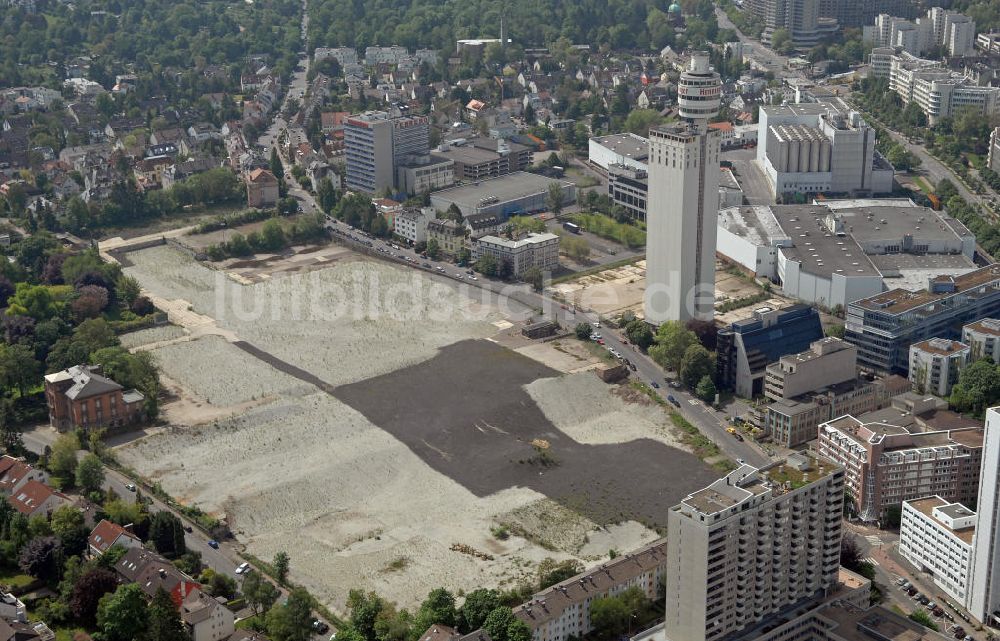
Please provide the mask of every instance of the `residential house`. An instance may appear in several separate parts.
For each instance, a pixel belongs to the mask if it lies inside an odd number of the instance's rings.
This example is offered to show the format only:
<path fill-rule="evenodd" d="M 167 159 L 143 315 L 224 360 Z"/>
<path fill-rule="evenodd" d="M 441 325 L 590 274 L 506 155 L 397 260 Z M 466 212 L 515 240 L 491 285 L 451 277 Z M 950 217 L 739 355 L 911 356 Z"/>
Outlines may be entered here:
<path fill-rule="evenodd" d="M 138 547 L 128 549 L 115 566 L 114 570 L 124 582 L 137 583 L 148 597 L 152 598 L 158 589 L 163 588 L 179 608 L 194 590 L 200 590 L 202 586 L 179 570 L 167 560 L 153 552 Z"/>
<path fill-rule="evenodd" d="M 233 612 L 222 603 L 199 589 L 195 589 L 186 596 L 180 607 L 180 616 L 192 641 L 218 641 L 229 638 L 235 631 Z"/>
<path fill-rule="evenodd" d="M 495 235 L 500 233 L 508 228 L 508 224 L 503 217 L 494 213 L 485 212 L 481 213 L 470 214 L 464 218 L 464 224 L 468 230 L 470 237 L 475 239 L 488 235 Z"/>
<path fill-rule="evenodd" d="M 134 548 L 143 546 L 140 539 L 128 529 L 103 518 L 94 528 L 88 538 L 88 551 L 91 557 L 101 556 L 113 547 Z"/>
<path fill-rule="evenodd" d="M 256 169 L 247 174 L 248 205 L 251 207 L 262 208 L 270 207 L 276 205 L 279 197 L 279 184 L 277 178 L 268 169 Z"/>
<path fill-rule="evenodd" d="M 8 593 L 0 593 L 0 619 L 25 623 L 27 622 L 27 612 L 25 604 L 12 594 Z"/>
<path fill-rule="evenodd" d="M 187 131 L 189 138 L 197 144 L 201 144 L 213 139 L 222 140 L 222 134 L 215 126 L 210 123 L 204 122 L 199 122 L 189 127 Z"/>
<path fill-rule="evenodd" d="M 36 480 L 30 480 L 14 493 L 8 496 L 8 500 L 15 509 L 29 518 L 38 515 L 48 518 L 55 510 L 64 505 L 69 505 L 72 501 L 63 494 Z"/>
<path fill-rule="evenodd" d="M 0 619 L 0 641 L 52 641 L 56 636 L 42 623 L 33 624 L 29 623 Z"/>
<path fill-rule="evenodd" d="M 174 164 L 174 159 L 170 156 L 164 155 L 144 158 L 137 163 L 134 168 L 134 173 L 140 188 L 148 189 L 148 188 L 161 185 L 163 174 L 166 168 Z"/>
<path fill-rule="evenodd" d="M 430 222 L 435 219 L 435 209 L 427 207 L 419 209 L 405 209 L 395 217 L 395 234 L 400 237 L 414 244 L 427 241 L 428 237 L 428 226 Z"/>
<path fill-rule="evenodd" d="M 439 248 L 443 253 L 454 256 L 458 254 L 464 246 L 465 236 L 465 226 L 450 219 L 435 219 L 428 223 L 427 230 L 428 242 L 433 240 L 437 243 Z"/>
<path fill-rule="evenodd" d="M 76 427 L 104 426 L 119 427 L 133 423 L 143 418 L 144 395 L 136 390 L 125 390 L 121 385 L 102 375 L 99 366 L 79 365 L 45 376 L 45 395 L 48 406 L 50 424 L 60 430 L 64 430 Z"/>

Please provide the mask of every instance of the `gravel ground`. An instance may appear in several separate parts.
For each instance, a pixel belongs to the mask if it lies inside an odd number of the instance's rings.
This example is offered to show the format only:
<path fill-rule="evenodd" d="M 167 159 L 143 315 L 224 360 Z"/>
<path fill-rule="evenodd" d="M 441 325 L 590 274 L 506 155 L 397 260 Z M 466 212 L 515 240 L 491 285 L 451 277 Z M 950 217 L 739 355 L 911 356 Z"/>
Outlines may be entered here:
<path fill-rule="evenodd" d="M 255 358 L 218 336 L 205 336 L 198 339 L 174 344 L 157 349 L 153 352 L 164 374 L 176 381 L 181 381 L 184 389 L 214 406 L 228 406 L 279 394 L 293 396 L 314 393 L 315 389 L 279 371 Z"/>
<path fill-rule="evenodd" d="M 183 328 L 175 325 L 163 325 L 163 326 L 146 329 L 128 333 L 120 336 L 121 344 L 127 349 L 132 349 L 143 346 L 165 341 L 172 340 L 182 337 L 186 334 Z"/>
<path fill-rule="evenodd" d="M 666 445 L 689 451 L 681 445 L 666 413 L 659 406 L 629 403 L 612 393 L 614 387 L 602 382 L 593 372 L 583 372 L 555 378 L 539 379 L 525 386 L 526 390 L 548 419 L 559 429 L 577 442 L 594 445 L 621 443 L 646 438 L 654 439 Z"/>
<path fill-rule="evenodd" d="M 337 386 L 397 370 L 432 357 L 440 347 L 468 338 L 482 338 L 497 332 L 491 322 L 502 319 L 489 302 L 478 298 L 480 290 L 437 281 L 414 271 L 371 261 L 342 262 L 325 269 L 271 279 L 249 286 L 238 285 L 220 272 L 206 268 L 179 250 L 163 246 L 128 254 L 133 265 L 125 269 L 147 288 L 166 298 L 187 300 L 197 312 L 217 319 L 220 325 L 235 332 L 240 338 Z"/>
<path fill-rule="evenodd" d="M 501 543 L 489 533 L 498 516 L 542 499 L 539 494 L 524 488 L 513 488 L 480 498 L 429 467 L 407 447 L 349 407 L 320 392 L 299 398 L 273 402 L 212 426 L 163 432 L 117 449 L 121 461 L 162 482 L 166 490 L 177 497 L 228 517 L 239 538 L 254 555 L 267 559 L 282 548 L 291 554 L 293 574 L 326 603 L 342 609 L 349 588 L 373 589 L 402 606 L 415 607 L 430 589 L 441 586 L 454 590 L 515 583 L 544 557 L 566 558 L 515 536 Z M 456 543 L 494 556 L 494 560 L 482 560 L 451 548 Z M 404 569 L 392 570 L 390 566 L 398 559 L 407 559 Z"/>

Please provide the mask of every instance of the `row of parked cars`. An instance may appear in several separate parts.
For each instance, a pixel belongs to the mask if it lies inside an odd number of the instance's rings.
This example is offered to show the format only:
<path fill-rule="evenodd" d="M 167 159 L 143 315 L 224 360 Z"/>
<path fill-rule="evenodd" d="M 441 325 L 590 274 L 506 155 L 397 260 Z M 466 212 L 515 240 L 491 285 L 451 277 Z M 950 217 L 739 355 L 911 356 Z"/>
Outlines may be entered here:
<path fill-rule="evenodd" d="M 946 631 L 955 638 L 964 641 L 974 641 L 973 637 L 967 634 L 962 626 L 954 623 L 954 617 L 938 604 L 933 601 L 928 597 L 920 593 L 917 587 L 904 578 L 899 578 L 896 582 L 900 589 L 906 593 L 911 599 L 923 606 L 931 616 L 951 622 Z"/>

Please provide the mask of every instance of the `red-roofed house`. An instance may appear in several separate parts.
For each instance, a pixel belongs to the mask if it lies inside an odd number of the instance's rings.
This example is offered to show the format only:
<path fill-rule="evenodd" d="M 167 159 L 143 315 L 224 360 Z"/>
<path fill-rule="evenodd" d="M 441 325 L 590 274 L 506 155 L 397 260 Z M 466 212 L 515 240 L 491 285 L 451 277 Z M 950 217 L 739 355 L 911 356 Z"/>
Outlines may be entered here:
<path fill-rule="evenodd" d="M 38 481 L 32 480 L 24 484 L 25 485 L 8 497 L 8 501 L 20 512 L 29 517 L 37 515 L 50 516 L 59 507 L 70 504 L 70 499 L 61 493 Z"/>
<path fill-rule="evenodd" d="M 279 184 L 277 178 L 268 170 L 259 168 L 250 172 L 247 176 L 248 204 L 251 207 L 264 208 L 276 205 L 279 197 Z"/>
<path fill-rule="evenodd" d="M 721 135 L 721 148 L 725 149 L 736 144 L 735 139 L 735 130 L 734 125 L 730 122 L 717 122 L 708 124 L 708 128 L 714 130 L 719 131 Z"/>
<path fill-rule="evenodd" d="M 30 464 L 5 454 L 0 459 L 0 494 L 8 496 L 19 490 L 29 481 L 34 480 L 44 483 L 48 481 L 49 476 L 44 470 L 33 468 Z"/>
<path fill-rule="evenodd" d="M 467 117 L 471 120 L 476 120 L 480 114 L 485 109 L 486 105 L 483 101 L 473 99 L 468 102 L 465 108 Z"/>
<path fill-rule="evenodd" d="M 330 134 L 337 130 L 342 130 L 344 126 L 344 120 L 350 115 L 349 112 L 321 112 L 321 129 L 324 134 Z"/>
<path fill-rule="evenodd" d="M 137 536 L 122 526 L 107 520 L 101 520 L 93 530 L 88 539 L 90 556 L 95 557 L 103 555 L 112 547 L 116 546 L 128 548 L 135 547 L 141 547 L 142 543 Z"/>

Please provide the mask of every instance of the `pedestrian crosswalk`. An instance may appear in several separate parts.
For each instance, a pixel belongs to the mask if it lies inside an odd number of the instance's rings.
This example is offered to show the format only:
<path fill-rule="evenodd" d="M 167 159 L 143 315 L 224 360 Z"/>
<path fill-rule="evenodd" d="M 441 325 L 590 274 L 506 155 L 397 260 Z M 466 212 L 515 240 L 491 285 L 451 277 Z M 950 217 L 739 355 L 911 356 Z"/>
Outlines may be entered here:
<path fill-rule="evenodd" d="M 868 563 L 874 566 L 879 566 L 879 562 L 875 559 L 872 557 L 867 557 L 862 559 L 863 562 Z"/>
<path fill-rule="evenodd" d="M 868 542 L 870 544 L 874 546 L 878 546 L 882 545 L 883 541 L 879 536 L 875 535 L 868 535 L 864 537 Z"/>

